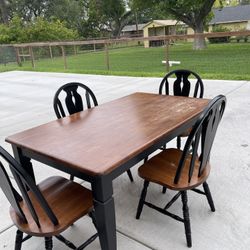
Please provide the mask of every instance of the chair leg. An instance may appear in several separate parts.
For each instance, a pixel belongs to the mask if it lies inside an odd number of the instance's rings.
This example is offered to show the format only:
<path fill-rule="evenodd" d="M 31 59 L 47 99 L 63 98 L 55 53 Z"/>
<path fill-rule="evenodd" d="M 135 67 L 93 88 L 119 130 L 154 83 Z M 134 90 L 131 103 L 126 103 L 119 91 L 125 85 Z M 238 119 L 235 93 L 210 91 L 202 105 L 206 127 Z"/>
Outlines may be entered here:
<path fill-rule="evenodd" d="M 177 138 L 177 149 L 180 149 L 181 147 L 181 137 L 179 135 Z"/>
<path fill-rule="evenodd" d="M 130 169 L 126 171 L 128 172 L 127 173 L 130 180 L 132 183 L 134 180 Z"/>
<path fill-rule="evenodd" d="M 208 185 L 207 182 L 204 182 L 203 185 L 204 191 L 206 195 L 208 202 L 212 212 L 215 212 L 215 208 L 211 193 Z"/>
<path fill-rule="evenodd" d="M 16 235 L 15 246 L 15 250 L 21 250 L 22 243 L 23 237 L 23 232 L 19 230 L 17 230 Z"/>
<path fill-rule="evenodd" d="M 165 195 L 167 188 L 163 186 L 162 191 L 163 195 L 164 193 Z"/>
<path fill-rule="evenodd" d="M 141 194 L 140 199 L 138 206 L 136 215 L 136 219 L 139 219 L 142 211 L 143 207 L 147 192 L 147 189 L 149 185 L 149 181 L 144 180 L 146 181 L 144 181 L 144 186 Z"/>
<path fill-rule="evenodd" d="M 53 244 L 52 237 L 45 237 L 45 249 L 48 250 L 52 250 L 53 246 Z"/>
<path fill-rule="evenodd" d="M 188 201 L 187 195 L 187 191 L 181 191 L 181 195 L 183 206 L 183 214 L 185 230 L 187 245 L 188 247 L 192 247 L 191 230 L 189 214 Z"/>

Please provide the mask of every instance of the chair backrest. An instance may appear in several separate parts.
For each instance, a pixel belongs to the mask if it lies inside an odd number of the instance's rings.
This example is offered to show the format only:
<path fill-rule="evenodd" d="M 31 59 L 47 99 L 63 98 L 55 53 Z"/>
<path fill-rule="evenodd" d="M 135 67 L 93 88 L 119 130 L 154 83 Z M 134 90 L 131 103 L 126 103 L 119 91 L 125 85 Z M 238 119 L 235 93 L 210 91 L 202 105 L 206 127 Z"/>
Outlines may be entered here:
<path fill-rule="evenodd" d="M 196 79 L 196 82 L 194 86 L 194 91 L 192 97 L 199 98 L 203 98 L 204 88 L 203 82 L 198 74 L 194 72 L 189 70 L 179 69 L 180 70 L 176 70 L 172 71 L 165 75 L 163 79 L 160 84 L 159 90 L 159 94 L 164 94 L 169 95 L 170 93 L 170 85 L 169 78 L 171 78 L 175 77 L 176 79 L 172 85 L 173 85 L 173 89 L 172 94 L 176 96 L 191 96 L 190 91 L 191 93 L 191 83 L 189 79 L 192 77 Z"/>
<path fill-rule="evenodd" d="M 86 103 L 86 107 L 89 109 L 94 106 L 97 106 L 98 104 L 97 100 L 94 94 L 90 88 L 83 84 L 76 82 L 71 82 L 66 84 L 65 84 L 59 88 L 55 94 L 54 98 L 53 107 L 54 105 L 54 110 L 58 119 L 66 116 L 65 110 L 67 110 L 69 115 L 79 112 L 84 110 L 84 100 Z M 62 99 L 63 91 L 64 93 L 64 97 L 66 93 L 66 96 L 64 101 L 65 105 L 65 109 L 60 99 Z M 79 94 L 78 92 L 80 89 L 84 91 L 83 95 Z M 83 99 L 82 97 L 84 94 L 85 98 Z"/>
<path fill-rule="evenodd" d="M 180 178 L 182 171 L 184 167 L 187 162 L 186 161 L 188 156 L 191 155 L 191 159 L 189 165 L 189 169 L 188 182 L 190 182 L 192 178 L 194 171 L 195 162 L 199 154 L 199 167 L 198 176 L 201 176 L 206 167 L 209 160 L 211 150 L 217 129 L 223 115 L 225 109 L 226 101 L 226 97 L 221 94 L 210 101 L 208 105 L 201 114 L 192 129 L 186 142 L 175 176 L 174 183 L 177 184 Z M 200 155 L 198 151 L 199 151 L 200 149 Z"/>
<path fill-rule="evenodd" d="M 39 228 L 40 226 L 39 219 L 36 212 L 28 193 L 28 192 L 32 192 L 34 196 L 49 218 L 54 225 L 58 225 L 58 221 L 55 215 L 51 209 L 49 205 L 40 191 L 32 178 L 25 169 L 21 167 L 19 163 L 6 151 L 0 146 L 0 186 L 12 207 L 19 216 L 22 221 L 27 224 L 27 221 L 25 215 L 20 206 L 20 202 L 24 201 L 26 203 L 32 217 L 36 223 Z M 8 165 L 12 173 L 18 187 L 21 193 L 21 196 L 18 192 L 13 186 L 2 161 L 2 160 Z"/>

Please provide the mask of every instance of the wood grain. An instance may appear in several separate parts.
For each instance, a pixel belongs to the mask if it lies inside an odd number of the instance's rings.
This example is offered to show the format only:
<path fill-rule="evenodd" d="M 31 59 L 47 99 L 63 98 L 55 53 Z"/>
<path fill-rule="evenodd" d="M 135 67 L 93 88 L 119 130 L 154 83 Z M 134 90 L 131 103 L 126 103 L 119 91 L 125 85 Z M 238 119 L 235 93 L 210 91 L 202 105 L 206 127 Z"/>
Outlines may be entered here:
<path fill-rule="evenodd" d="M 38 228 L 30 213 L 26 203 L 20 201 L 20 205 L 27 219 L 28 223 L 24 223 L 12 208 L 10 210 L 10 214 L 12 219 L 15 224 L 21 231 L 34 236 L 48 236 L 57 235 L 66 229 L 71 225 L 77 220 L 86 214 L 91 210 L 93 205 L 92 196 L 92 192 L 79 184 L 58 176 L 54 176 L 47 179 L 39 184 L 38 186 L 58 220 L 59 224 L 56 226 L 54 226 L 37 201 L 32 193 L 30 191 L 29 194 L 30 198 L 37 213 L 41 226 L 42 227 Z"/>
<path fill-rule="evenodd" d="M 172 96 L 164 96 L 156 94 L 140 93 L 135 93 L 130 95 L 85 111 L 42 125 L 8 137 L 6 141 L 22 148 L 24 148 L 47 157 L 59 163 L 62 163 L 78 171 L 92 175 L 100 175 L 109 173 L 114 169 L 140 153 L 182 125 L 197 116 L 204 108 L 207 104 L 208 100 L 202 99 Z"/>
<path fill-rule="evenodd" d="M 191 159 L 191 155 L 187 158 L 178 184 L 174 184 L 174 180 L 181 156 L 182 156 L 182 151 L 177 149 L 168 149 L 163 151 L 159 154 L 153 157 L 138 169 L 139 176 L 148 181 L 152 182 L 157 183 L 166 187 L 173 190 L 184 190 L 191 189 L 200 185 L 207 179 L 210 172 L 210 166 L 209 162 L 205 169 L 200 177 L 198 177 L 199 168 L 200 164 L 198 157 L 195 162 L 194 172 L 190 184 L 188 180 L 189 167 Z"/>

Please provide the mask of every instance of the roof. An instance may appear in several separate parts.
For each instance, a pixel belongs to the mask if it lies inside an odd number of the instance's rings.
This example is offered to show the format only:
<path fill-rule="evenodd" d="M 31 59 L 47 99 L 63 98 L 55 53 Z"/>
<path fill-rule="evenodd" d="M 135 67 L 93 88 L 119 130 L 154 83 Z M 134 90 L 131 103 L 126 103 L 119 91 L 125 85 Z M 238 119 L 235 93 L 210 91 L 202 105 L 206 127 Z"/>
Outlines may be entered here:
<path fill-rule="evenodd" d="M 154 23 L 160 26 L 173 26 L 177 24 L 177 23 L 179 24 L 183 24 L 183 23 L 176 20 L 169 19 L 167 20 L 153 20 L 147 23 L 144 27 L 144 28 L 149 25 L 153 23 Z"/>
<path fill-rule="evenodd" d="M 122 30 L 122 32 L 127 32 L 136 31 L 136 25 L 126 25 Z M 138 24 L 138 30 L 143 30 L 143 29 L 146 24 L 145 23 L 143 24 Z"/>
<path fill-rule="evenodd" d="M 229 7 L 225 7 L 221 9 L 215 9 L 213 10 L 214 16 L 212 20 L 211 19 L 210 24 L 215 24 L 232 22 L 249 21 L 250 19 L 250 5 L 237 5 L 239 6 Z"/>
<path fill-rule="evenodd" d="M 177 24 L 177 23 L 179 24 L 183 24 L 185 23 L 175 20 L 167 19 L 169 20 L 153 20 L 147 23 L 142 24 L 138 24 L 138 28 L 139 32 L 141 29 L 141 31 L 147 26 L 153 23 L 154 23 L 160 26 L 173 26 Z M 136 25 L 126 25 L 122 30 L 122 32 L 129 32 L 136 31 Z"/>

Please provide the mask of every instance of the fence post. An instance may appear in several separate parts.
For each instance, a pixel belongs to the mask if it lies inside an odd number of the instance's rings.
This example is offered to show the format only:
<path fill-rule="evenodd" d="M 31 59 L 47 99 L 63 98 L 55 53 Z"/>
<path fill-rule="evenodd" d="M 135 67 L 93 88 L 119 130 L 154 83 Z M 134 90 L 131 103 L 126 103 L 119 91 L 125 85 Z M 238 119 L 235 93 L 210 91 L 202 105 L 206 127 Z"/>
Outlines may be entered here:
<path fill-rule="evenodd" d="M 26 62 L 26 59 L 24 55 L 24 48 L 22 46 L 21 51 L 21 55 L 24 62 Z"/>
<path fill-rule="evenodd" d="M 169 72 L 169 40 L 167 39 L 165 39 L 165 53 L 166 67 L 166 71 Z"/>
<path fill-rule="evenodd" d="M 109 72 L 110 68 L 109 55 L 108 43 L 106 41 L 105 46 L 105 56 L 107 69 Z"/>
<path fill-rule="evenodd" d="M 22 65 L 20 57 L 19 48 L 17 47 L 13 47 L 15 48 L 16 56 L 16 60 L 19 67 L 23 66 Z"/>
<path fill-rule="evenodd" d="M 6 66 L 6 58 L 4 54 L 4 49 L 1 45 L 0 47 L 0 57 L 4 58 L 3 59 L 3 61 L 2 61 L 5 66 Z M 1 64 L 1 59 L 0 62 Z"/>
<path fill-rule="evenodd" d="M 74 55 L 77 55 L 77 49 L 75 44 L 74 47 Z"/>
<path fill-rule="evenodd" d="M 67 64 L 66 57 L 65 53 L 64 46 L 61 46 L 62 54 L 62 55 L 64 62 L 64 69 L 67 69 Z"/>
<path fill-rule="evenodd" d="M 50 58 L 53 59 L 53 55 L 52 48 L 53 47 L 49 46 Z"/>
<path fill-rule="evenodd" d="M 31 60 L 32 68 L 35 68 L 35 61 L 32 47 L 30 45 L 29 47 L 29 52 Z"/>

